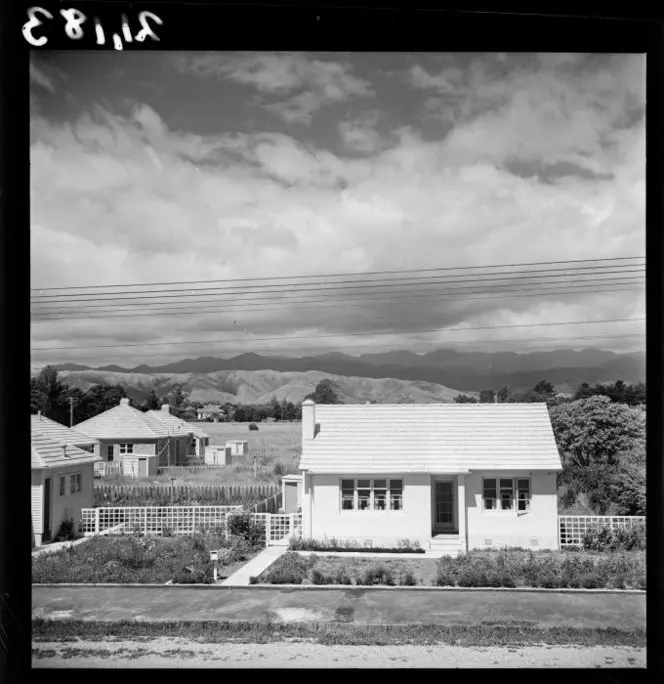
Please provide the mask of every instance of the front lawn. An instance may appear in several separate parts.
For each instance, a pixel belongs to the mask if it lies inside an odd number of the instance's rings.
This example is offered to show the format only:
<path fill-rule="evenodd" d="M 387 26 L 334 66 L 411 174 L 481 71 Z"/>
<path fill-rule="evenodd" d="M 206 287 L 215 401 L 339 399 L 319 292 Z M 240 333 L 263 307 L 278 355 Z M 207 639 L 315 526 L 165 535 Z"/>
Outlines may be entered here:
<path fill-rule="evenodd" d="M 224 533 L 211 532 L 205 534 L 185 535 L 174 537 L 139 537 L 133 536 L 111 537 L 96 537 L 76 546 L 32 558 L 32 582 L 37 583 L 148 583 L 213 583 L 213 565 L 210 561 L 210 550 L 219 549 L 219 580 L 227 577 L 262 551 L 262 545 L 252 544 L 241 538 L 233 537 L 227 542 Z"/>
<path fill-rule="evenodd" d="M 585 551 L 547 551 L 499 550 L 495 551 L 472 551 L 456 558 L 444 557 L 440 559 L 386 559 L 331 556 L 321 557 L 313 554 L 307 558 L 293 552 L 286 553 L 255 579 L 257 583 L 280 584 L 316 584 L 487 587 L 596 588 L 646 589 L 645 552 L 639 551 L 604 553 Z"/>

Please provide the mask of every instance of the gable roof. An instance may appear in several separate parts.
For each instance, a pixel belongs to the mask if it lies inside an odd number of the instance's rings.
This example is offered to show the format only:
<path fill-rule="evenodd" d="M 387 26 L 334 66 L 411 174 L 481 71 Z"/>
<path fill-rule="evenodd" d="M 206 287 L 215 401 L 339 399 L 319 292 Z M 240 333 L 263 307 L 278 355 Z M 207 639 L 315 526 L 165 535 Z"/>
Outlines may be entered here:
<path fill-rule="evenodd" d="M 199 438 L 207 438 L 209 435 L 203 431 L 200 427 L 196 425 L 183 420 L 171 414 L 170 412 L 162 410 L 149 410 L 147 414 L 168 428 L 180 428 L 182 433 L 190 433 Z"/>
<path fill-rule="evenodd" d="M 304 439 L 300 468 L 315 473 L 389 473 L 414 472 L 425 473 L 466 472 L 470 470 L 563 470 L 546 403 L 530 403 L 526 404 L 479 404 L 313 405 L 313 411 L 318 430 L 313 439 Z"/>
<path fill-rule="evenodd" d="M 32 434 L 37 433 L 46 436 L 60 443 L 64 443 L 71 446 L 87 446 L 99 444 L 97 440 L 74 429 L 65 426 L 42 415 L 31 415 Z"/>
<path fill-rule="evenodd" d="M 120 404 L 88 420 L 76 425 L 76 430 L 97 439 L 154 439 L 167 437 L 171 434 L 166 426 L 146 413 L 129 406 L 128 401 L 123 399 Z"/>
<path fill-rule="evenodd" d="M 71 445 L 60 442 L 38 431 L 33 428 L 31 439 L 31 469 L 37 469 L 86 464 L 101 461 L 100 457 Z"/>

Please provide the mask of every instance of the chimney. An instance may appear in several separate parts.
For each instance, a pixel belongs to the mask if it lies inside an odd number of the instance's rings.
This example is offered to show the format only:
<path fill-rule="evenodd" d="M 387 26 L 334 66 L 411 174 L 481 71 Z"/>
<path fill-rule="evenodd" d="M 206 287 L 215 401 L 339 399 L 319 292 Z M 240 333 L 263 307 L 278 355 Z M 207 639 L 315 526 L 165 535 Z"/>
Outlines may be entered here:
<path fill-rule="evenodd" d="M 313 439 L 315 435 L 315 428 L 316 424 L 315 419 L 315 401 L 308 399 L 302 403 L 302 421 L 303 439 Z"/>
<path fill-rule="evenodd" d="M 121 406 L 124 405 L 128 406 L 129 404 L 129 399 L 127 398 L 121 398 L 120 403 Z"/>
<path fill-rule="evenodd" d="M 39 409 L 37 414 L 39 418 L 39 420 L 42 420 L 42 416 L 41 409 L 40 411 Z"/>
<path fill-rule="evenodd" d="M 170 413 L 170 407 L 168 403 L 162 405 L 161 410 L 165 412 Z"/>

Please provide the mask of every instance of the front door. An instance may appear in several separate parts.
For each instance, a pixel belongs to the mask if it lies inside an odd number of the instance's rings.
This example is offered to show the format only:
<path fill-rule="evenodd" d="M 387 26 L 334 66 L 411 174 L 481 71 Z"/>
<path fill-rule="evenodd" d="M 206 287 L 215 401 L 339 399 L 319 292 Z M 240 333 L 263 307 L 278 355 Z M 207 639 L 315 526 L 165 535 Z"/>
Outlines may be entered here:
<path fill-rule="evenodd" d="M 451 533 L 455 531 L 455 485 L 454 481 L 435 481 L 434 521 L 434 531 L 441 533 Z"/>
<path fill-rule="evenodd" d="M 50 540 L 51 532 L 51 478 L 46 478 L 44 482 L 44 506 L 43 529 L 43 533 L 42 538 L 44 542 Z"/>
<path fill-rule="evenodd" d="M 146 477 L 148 474 L 148 468 L 147 459 L 145 458 L 140 458 L 139 461 L 139 477 Z"/>
<path fill-rule="evenodd" d="M 288 514 L 297 512 L 298 508 L 298 486 L 297 482 L 287 482 L 285 488 L 286 499 L 284 505 L 284 511 Z"/>

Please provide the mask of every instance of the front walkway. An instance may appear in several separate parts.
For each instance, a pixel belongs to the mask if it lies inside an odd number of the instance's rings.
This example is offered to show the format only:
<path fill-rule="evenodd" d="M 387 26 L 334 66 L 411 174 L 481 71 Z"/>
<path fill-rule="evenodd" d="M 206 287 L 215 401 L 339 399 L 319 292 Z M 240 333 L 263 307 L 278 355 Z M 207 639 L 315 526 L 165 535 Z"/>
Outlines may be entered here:
<path fill-rule="evenodd" d="M 33 557 L 45 554 L 56 552 L 66 548 L 78 545 L 93 538 L 92 536 L 87 536 L 75 540 L 58 542 L 53 542 L 36 548 L 32 550 L 32 555 Z"/>
<path fill-rule="evenodd" d="M 232 575 L 220 583 L 221 585 L 240 586 L 248 586 L 250 583 L 250 577 L 259 575 L 288 550 L 287 546 L 270 546 L 254 558 Z"/>

